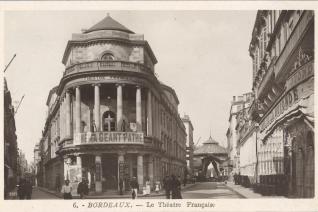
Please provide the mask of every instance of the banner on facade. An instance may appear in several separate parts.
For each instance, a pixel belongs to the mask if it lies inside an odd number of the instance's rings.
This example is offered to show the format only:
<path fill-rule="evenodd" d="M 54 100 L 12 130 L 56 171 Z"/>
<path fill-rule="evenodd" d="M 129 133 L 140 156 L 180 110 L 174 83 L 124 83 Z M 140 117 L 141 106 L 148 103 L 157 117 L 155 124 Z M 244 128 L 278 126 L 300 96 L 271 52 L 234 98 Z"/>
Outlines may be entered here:
<path fill-rule="evenodd" d="M 144 137 L 142 132 L 88 132 L 86 133 L 76 133 L 74 136 L 74 144 L 94 144 L 98 143 L 109 144 L 143 144 L 144 142 Z"/>

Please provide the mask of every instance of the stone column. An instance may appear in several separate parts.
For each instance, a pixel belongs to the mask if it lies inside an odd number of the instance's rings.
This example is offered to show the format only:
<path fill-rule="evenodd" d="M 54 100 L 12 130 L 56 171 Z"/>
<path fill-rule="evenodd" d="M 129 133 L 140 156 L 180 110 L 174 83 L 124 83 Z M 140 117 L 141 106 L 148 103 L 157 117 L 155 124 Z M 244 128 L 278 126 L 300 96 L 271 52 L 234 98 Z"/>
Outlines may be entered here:
<path fill-rule="evenodd" d="M 71 105 L 70 92 L 68 89 L 66 92 L 66 100 L 65 98 L 66 102 L 66 137 L 71 137 Z"/>
<path fill-rule="evenodd" d="M 96 155 L 95 158 L 95 192 L 100 192 L 98 193 L 102 192 L 102 172 L 101 155 Z"/>
<path fill-rule="evenodd" d="M 149 88 L 148 92 L 147 101 L 147 134 L 148 136 L 152 136 L 152 98 L 151 91 Z"/>
<path fill-rule="evenodd" d="M 80 103 L 81 105 L 81 99 L 80 88 L 78 85 L 76 88 L 76 95 L 75 112 L 75 128 L 76 126 L 75 131 L 76 133 L 80 133 L 81 131 L 81 107 Z"/>
<path fill-rule="evenodd" d="M 141 110 L 142 112 L 141 107 L 141 87 L 139 86 L 137 86 L 136 93 L 136 117 L 137 131 L 140 132 L 142 131 L 142 117 Z"/>
<path fill-rule="evenodd" d="M 80 155 L 77 155 L 76 158 L 76 164 L 79 171 L 79 175 L 76 176 L 78 181 L 80 181 L 78 182 L 82 181 L 82 159 Z"/>
<path fill-rule="evenodd" d="M 100 84 L 94 84 L 94 122 L 96 129 L 95 129 L 97 132 L 100 131 Z"/>
<path fill-rule="evenodd" d="M 62 95 L 60 101 L 59 105 L 60 103 L 59 111 L 59 115 L 60 127 L 59 131 L 60 129 L 60 136 L 61 140 L 64 138 L 63 133 L 63 112 L 62 108 L 63 110 L 62 104 L 63 106 L 63 96 Z"/>
<path fill-rule="evenodd" d="M 139 191 L 142 192 L 143 186 L 143 180 L 144 182 L 143 176 L 144 178 L 143 173 L 144 175 L 143 170 L 143 155 L 141 154 L 140 153 L 137 157 L 137 176 L 139 187 Z"/>
<path fill-rule="evenodd" d="M 122 168 L 124 169 L 124 162 L 125 162 L 124 158 L 124 154 L 123 152 L 119 152 L 118 155 L 118 191 L 120 191 L 119 185 L 120 179 L 121 177 L 123 181 L 123 191 L 125 191 L 125 187 L 124 176 L 120 176 L 120 164 L 122 164 Z"/>
<path fill-rule="evenodd" d="M 152 155 L 149 155 L 148 168 L 148 174 L 150 182 L 151 189 L 153 188 L 154 182 L 154 159 Z"/>
<path fill-rule="evenodd" d="M 123 106 L 122 103 L 123 105 L 122 92 L 122 85 L 120 84 L 116 84 L 117 88 L 117 131 L 121 131 L 122 119 L 123 110 Z"/>

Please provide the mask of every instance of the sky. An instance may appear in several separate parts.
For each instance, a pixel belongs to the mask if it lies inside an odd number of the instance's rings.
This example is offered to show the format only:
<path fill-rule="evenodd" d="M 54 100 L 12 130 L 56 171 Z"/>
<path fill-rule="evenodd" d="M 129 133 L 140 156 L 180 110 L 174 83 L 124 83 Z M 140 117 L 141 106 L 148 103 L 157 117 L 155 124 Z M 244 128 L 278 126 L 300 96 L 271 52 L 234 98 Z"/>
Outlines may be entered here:
<path fill-rule="evenodd" d="M 101 20 L 109 13 L 111 17 L 131 30 L 139 34 L 144 34 L 144 38 L 148 41 L 158 61 L 155 70 L 162 82 L 174 88 L 180 101 L 179 112 L 181 116 L 188 114 L 194 127 L 194 143 L 200 144 L 208 139 L 210 135 L 222 145 L 226 147 L 226 133 L 229 123 L 228 123 L 230 104 L 233 96 L 252 91 L 252 61 L 249 56 L 248 49 L 256 15 L 256 11 L 6 11 L 4 26 L 4 60 L 7 64 L 14 54 L 18 54 L 4 75 L 6 78 L 15 106 L 24 94 L 25 96 L 15 116 L 18 141 L 18 146 L 26 155 L 28 162 L 33 161 L 33 150 L 36 143 L 40 140 L 45 123 L 47 111 L 46 102 L 50 89 L 58 84 L 65 68 L 61 61 L 67 42 L 71 37 L 72 33 L 80 33 L 82 29 L 87 29 Z"/>

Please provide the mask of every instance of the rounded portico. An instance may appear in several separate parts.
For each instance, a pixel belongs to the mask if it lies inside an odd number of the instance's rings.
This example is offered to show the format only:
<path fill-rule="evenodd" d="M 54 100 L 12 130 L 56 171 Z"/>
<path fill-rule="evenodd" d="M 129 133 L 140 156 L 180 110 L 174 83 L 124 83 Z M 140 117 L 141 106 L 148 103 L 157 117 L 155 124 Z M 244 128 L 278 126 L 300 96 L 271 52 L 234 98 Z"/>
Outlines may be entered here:
<path fill-rule="evenodd" d="M 136 175 L 140 188 L 147 179 L 153 184 L 162 179 L 162 175 L 174 170 L 181 174 L 185 165 L 185 131 L 177 110 L 178 100 L 173 89 L 159 82 L 154 73 L 154 66 L 157 61 L 148 43 L 143 39 L 143 35 L 136 34 L 107 15 L 102 21 L 80 34 L 73 34 L 71 40 L 67 44 L 62 61 L 65 66 L 65 70 L 59 85 L 54 91 L 56 98 L 49 94 L 48 104 L 50 117 L 57 122 L 58 136 L 54 141 L 51 148 L 63 161 L 63 173 L 64 179 L 69 179 L 75 186 L 84 176 L 89 182 L 90 189 L 99 192 L 117 189 L 121 178 L 124 182 L 124 187 L 128 188 L 129 180 Z M 167 124 L 163 125 L 162 115 L 164 111 L 172 128 L 172 122 L 178 135 L 172 141 L 172 133 Z"/>

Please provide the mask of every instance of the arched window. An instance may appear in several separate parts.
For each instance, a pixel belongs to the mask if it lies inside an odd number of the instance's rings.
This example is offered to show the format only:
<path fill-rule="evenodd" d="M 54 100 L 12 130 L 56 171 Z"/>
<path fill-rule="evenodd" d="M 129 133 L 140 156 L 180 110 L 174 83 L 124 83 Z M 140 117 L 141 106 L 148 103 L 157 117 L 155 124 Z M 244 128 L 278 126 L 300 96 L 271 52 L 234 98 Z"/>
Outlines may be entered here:
<path fill-rule="evenodd" d="M 113 55 L 110 53 L 105 53 L 101 58 L 101 60 L 107 61 L 111 61 L 115 59 Z"/>
<path fill-rule="evenodd" d="M 115 125 L 116 117 L 115 113 L 114 113 L 111 111 L 106 111 L 103 115 L 103 130 L 106 131 L 115 131 Z"/>

